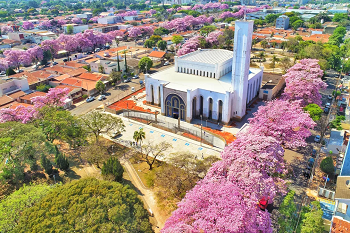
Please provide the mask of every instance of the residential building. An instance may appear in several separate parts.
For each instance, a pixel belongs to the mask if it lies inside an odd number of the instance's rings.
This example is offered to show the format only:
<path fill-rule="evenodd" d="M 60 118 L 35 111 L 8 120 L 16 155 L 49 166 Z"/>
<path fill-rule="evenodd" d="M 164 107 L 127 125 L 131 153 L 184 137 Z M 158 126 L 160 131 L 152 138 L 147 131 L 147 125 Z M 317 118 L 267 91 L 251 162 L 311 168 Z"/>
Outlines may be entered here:
<path fill-rule="evenodd" d="M 19 41 L 8 39 L 4 39 L 0 41 L 0 49 L 11 48 L 13 47 L 21 44 L 21 42 Z"/>
<path fill-rule="evenodd" d="M 113 16 L 107 16 L 102 18 L 98 18 L 98 24 L 104 24 L 102 25 L 110 24 L 114 24 L 122 22 L 122 18 L 121 17 L 112 15 Z"/>
<path fill-rule="evenodd" d="M 276 20 L 276 29 L 283 29 L 285 30 L 289 28 L 289 17 L 285 15 L 283 15 L 279 16 Z"/>
<path fill-rule="evenodd" d="M 26 91 L 30 89 L 29 87 L 27 78 L 24 76 L 19 77 L 15 77 L 9 76 L 11 77 L 5 77 L 1 79 L 0 80 L 0 97 L 6 94 L 11 93 L 12 93 L 19 90 L 24 91 Z"/>
<path fill-rule="evenodd" d="M 33 104 L 32 102 L 32 98 L 40 96 L 44 96 L 47 94 L 43 92 L 35 91 L 37 92 L 33 92 L 27 95 L 23 96 L 20 97 L 20 102 L 28 104 Z"/>
<path fill-rule="evenodd" d="M 73 34 L 79 33 L 88 29 L 89 29 L 88 25 L 74 24 L 66 24 L 61 26 L 63 26 L 64 33 L 67 34 L 67 28 L 68 26 L 72 26 L 73 28 Z"/>
<path fill-rule="evenodd" d="M 145 73 L 146 93 L 146 100 L 148 104 L 157 105 L 161 107 L 161 114 L 166 116 L 183 120 L 190 122 L 192 119 L 199 118 L 207 119 L 228 124 L 232 119 L 241 120 L 246 115 L 246 105 L 257 96 L 262 82 L 263 70 L 256 68 L 250 68 L 250 57 L 253 29 L 253 21 L 235 21 L 235 29 L 234 48 L 233 52 L 231 51 L 218 49 L 199 49 L 196 51 L 179 57 L 175 57 L 175 66 L 161 71 L 151 75 Z"/>
<path fill-rule="evenodd" d="M 166 53 L 167 52 L 161 51 L 153 51 L 147 56 L 150 58 L 154 61 L 157 61 L 155 62 L 163 60 Z"/>
<path fill-rule="evenodd" d="M 100 16 L 103 17 L 114 16 L 114 12 L 104 12 L 100 13 Z"/>
<path fill-rule="evenodd" d="M 113 71 L 118 71 L 118 63 L 116 60 L 112 59 L 107 59 L 103 58 L 95 61 L 90 62 L 91 71 L 94 72 L 100 72 L 100 67 L 103 67 L 103 70 L 105 74 L 109 74 Z M 119 62 L 119 66 L 122 72 L 125 68 L 125 64 L 124 59 L 120 56 Z"/>
<path fill-rule="evenodd" d="M 89 12 L 86 12 L 82 14 L 77 14 L 76 17 L 79 18 L 88 20 L 92 18 L 93 16 L 93 14 Z"/>
<path fill-rule="evenodd" d="M 298 4 L 300 5 L 304 5 L 308 3 L 310 1 L 308 0 L 298 0 Z"/>
<path fill-rule="evenodd" d="M 93 26 L 92 29 L 99 32 L 104 33 L 106 33 L 112 31 L 120 29 L 118 28 L 120 27 L 116 24 L 101 24 L 99 25 Z"/>
<path fill-rule="evenodd" d="M 285 80 L 281 74 L 265 73 L 264 71 L 263 76 L 263 78 L 262 85 L 259 92 L 259 98 L 264 100 L 265 101 L 269 101 L 275 98 L 283 88 L 285 85 Z"/>
<path fill-rule="evenodd" d="M 33 71 L 31 72 L 25 71 L 21 73 L 15 74 L 8 77 L 10 78 L 14 78 L 19 79 L 24 78 L 28 81 L 26 81 L 29 86 L 29 88 L 27 89 L 36 90 L 36 87 L 41 84 L 49 84 L 49 81 L 56 75 L 44 70 L 39 70 L 37 71 Z"/>

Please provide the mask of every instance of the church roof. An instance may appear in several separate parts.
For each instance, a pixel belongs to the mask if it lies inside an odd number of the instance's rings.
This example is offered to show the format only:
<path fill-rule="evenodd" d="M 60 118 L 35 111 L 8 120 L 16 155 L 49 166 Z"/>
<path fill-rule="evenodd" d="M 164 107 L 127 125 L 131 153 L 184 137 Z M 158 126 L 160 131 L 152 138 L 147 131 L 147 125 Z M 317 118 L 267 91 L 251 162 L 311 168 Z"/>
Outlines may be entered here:
<path fill-rule="evenodd" d="M 220 49 L 200 49 L 196 51 L 182 56 L 177 59 L 182 60 L 197 62 L 211 64 L 216 64 L 225 62 L 225 61 L 233 58 L 233 51 L 226 50 Z"/>

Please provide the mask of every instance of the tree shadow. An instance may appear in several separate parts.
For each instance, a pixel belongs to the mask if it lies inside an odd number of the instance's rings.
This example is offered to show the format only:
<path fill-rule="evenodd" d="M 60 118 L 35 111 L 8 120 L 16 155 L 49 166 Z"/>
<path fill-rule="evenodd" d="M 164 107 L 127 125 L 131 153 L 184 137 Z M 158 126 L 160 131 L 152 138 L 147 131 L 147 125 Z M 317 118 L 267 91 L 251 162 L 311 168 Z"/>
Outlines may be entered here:
<path fill-rule="evenodd" d="M 143 196 L 145 195 L 131 182 L 132 181 L 123 178 L 121 183 L 124 185 L 127 185 L 131 188 L 136 191 L 138 195 Z"/>
<path fill-rule="evenodd" d="M 116 89 L 123 91 L 125 91 L 129 89 L 130 87 L 130 86 L 126 84 L 123 84 L 116 87 Z"/>
<path fill-rule="evenodd" d="M 75 171 L 70 169 L 70 170 L 66 172 L 65 176 L 69 177 L 71 179 L 79 179 L 82 177 L 75 172 Z"/>

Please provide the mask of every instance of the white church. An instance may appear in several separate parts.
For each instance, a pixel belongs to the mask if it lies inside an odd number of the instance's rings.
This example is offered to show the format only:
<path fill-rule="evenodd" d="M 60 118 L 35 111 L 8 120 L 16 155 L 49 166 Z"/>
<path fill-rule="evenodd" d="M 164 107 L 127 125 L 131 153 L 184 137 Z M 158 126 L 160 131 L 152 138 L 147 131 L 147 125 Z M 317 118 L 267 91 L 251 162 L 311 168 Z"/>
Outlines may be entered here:
<path fill-rule="evenodd" d="M 258 95 L 262 81 L 263 74 L 263 70 L 258 68 L 250 68 L 250 57 L 253 28 L 253 21 L 235 21 L 234 51 L 223 50 L 219 49 L 200 49 L 194 52 L 175 58 L 175 66 L 151 75 L 145 74 L 146 92 L 146 99 L 147 103 L 160 106 L 162 115 L 191 122 L 192 119 L 199 118 L 207 119 L 222 123 L 227 124 L 232 120 L 240 120 L 246 115 L 246 106 L 254 97 Z"/>

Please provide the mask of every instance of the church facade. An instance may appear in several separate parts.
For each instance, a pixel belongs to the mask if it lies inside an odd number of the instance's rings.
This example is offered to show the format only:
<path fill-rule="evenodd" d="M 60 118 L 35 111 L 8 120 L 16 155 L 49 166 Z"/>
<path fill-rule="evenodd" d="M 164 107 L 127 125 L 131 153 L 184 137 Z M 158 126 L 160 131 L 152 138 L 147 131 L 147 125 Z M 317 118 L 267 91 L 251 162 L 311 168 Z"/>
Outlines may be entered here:
<path fill-rule="evenodd" d="M 207 119 L 227 124 L 233 119 L 238 120 L 242 119 L 246 113 L 246 106 L 259 92 L 262 80 L 263 70 L 258 68 L 249 68 L 250 60 L 251 44 L 253 29 L 253 21 L 236 21 L 235 28 L 234 51 L 223 50 L 219 49 L 200 49 L 194 52 L 175 58 L 175 66 L 151 75 L 145 74 L 146 92 L 146 103 L 161 106 L 161 114 L 170 117 L 177 118 L 191 122 L 192 119 L 199 118 Z"/>

